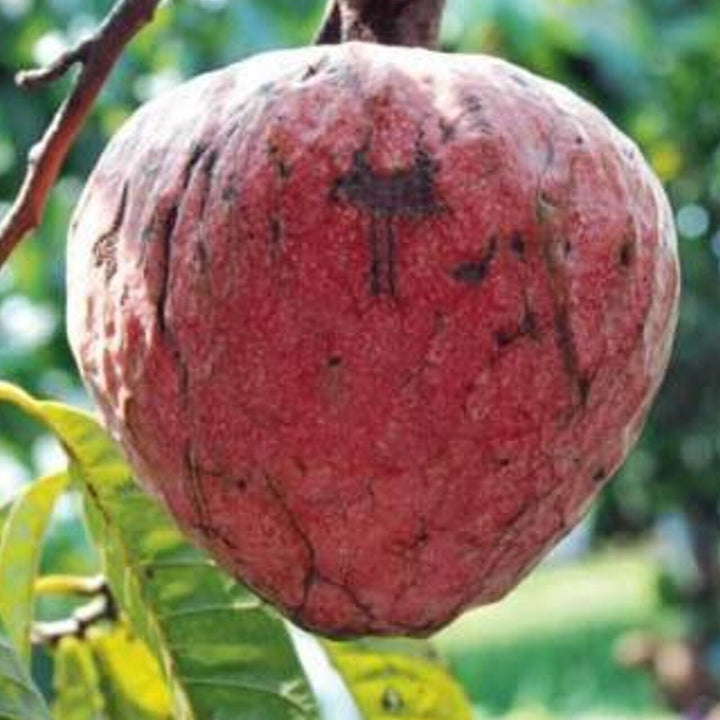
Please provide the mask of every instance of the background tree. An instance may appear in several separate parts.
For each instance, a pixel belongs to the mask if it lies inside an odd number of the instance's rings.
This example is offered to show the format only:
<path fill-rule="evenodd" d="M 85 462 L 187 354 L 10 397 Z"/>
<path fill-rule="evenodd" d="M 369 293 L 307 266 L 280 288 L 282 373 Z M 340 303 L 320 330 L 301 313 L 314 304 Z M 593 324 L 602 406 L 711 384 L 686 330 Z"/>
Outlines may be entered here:
<path fill-rule="evenodd" d="M 488 0 L 481 3 L 450 2 L 442 34 L 443 47 L 451 51 L 493 52 L 566 83 L 598 104 L 640 144 L 667 185 L 677 214 L 683 270 L 684 292 L 678 340 L 670 372 L 642 442 L 604 498 L 596 520 L 596 541 L 645 533 L 670 512 L 677 513 L 693 551 L 694 570 L 668 568 L 667 597 L 684 605 L 687 628 L 711 648 L 720 632 L 719 613 L 717 482 L 720 459 L 720 328 L 718 321 L 720 246 L 720 1 L 677 0 L 557 1 Z M 0 273 L 0 376 L 39 394 L 85 403 L 65 341 L 62 311 L 64 300 L 63 251 L 70 213 L 84 181 L 104 144 L 137 104 L 184 78 L 268 48 L 310 42 L 324 12 L 323 2 L 307 0 L 180 0 L 162 6 L 153 25 L 128 49 L 105 89 L 53 193 L 42 226 Z M 31 3 L 27 0 L 0 0 L 0 213 L 16 192 L 27 151 L 41 134 L 67 87 L 68 79 L 39 93 L 22 92 L 12 81 L 17 69 L 48 61 L 95 26 L 109 8 L 110 2 Z M 0 406 L 0 487 L 15 485 L 32 474 L 46 471 L 55 458 L 45 431 Z M 80 523 L 62 523 L 44 560 L 47 568 L 85 572 L 97 568 Z M 46 604 L 49 612 L 64 613 L 67 605 L 55 600 Z"/>

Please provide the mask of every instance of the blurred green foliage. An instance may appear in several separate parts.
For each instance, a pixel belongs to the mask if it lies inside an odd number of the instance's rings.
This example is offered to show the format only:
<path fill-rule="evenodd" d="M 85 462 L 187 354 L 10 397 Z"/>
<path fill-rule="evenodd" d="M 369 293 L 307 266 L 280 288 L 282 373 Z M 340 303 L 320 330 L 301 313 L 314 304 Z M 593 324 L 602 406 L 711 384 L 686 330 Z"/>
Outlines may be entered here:
<path fill-rule="evenodd" d="M 670 371 L 640 444 L 617 479 L 604 494 L 596 524 L 599 536 L 646 531 L 668 510 L 686 517 L 698 577 L 703 575 L 703 550 L 717 551 L 720 450 L 720 104 L 720 0 L 450 0 L 442 37 L 445 50 L 498 54 L 569 85 L 598 105 L 637 141 L 665 183 L 676 212 L 683 271 L 683 297 L 678 337 Z M 103 94 L 54 191 L 42 226 L 0 273 L 0 376 L 40 394 L 85 404 L 64 334 L 64 241 L 72 209 L 85 179 L 105 142 L 139 103 L 183 79 L 265 49 L 309 43 L 322 13 L 324 0 L 176 0 L 164 4 L 154 24 L 129 48 Z M 16 70 L 48 61 L 64 46 L 82 36 L 102 18 L 112 4 L 110 0 L 0 0 L 0 215 L 15 194 L 23 171 L 26 153 L 44 129 L 67 88 L 69 79 L 36 93 L 23 92 L 12 84 Z M 53 454 L 35 426 L 0 409 L 0 493 L 22 480 L 53 469 Z M 79 550 L 80 526 L 64 526 L 56 534 L 53 556 L 43 566 L 93 566 Z M 720 589 L 695 578 L 694 598 L 710 608 L 699 624 L 717 631 L 720 626 L 711 598 Z"/>
<path fill-rule="evenodd" d="M 535 720 L 594 718 L 657 718 L 665 713 L 649 678 L 646 674 L 629 672 L 614 662 L 613 646 L 619 636 L 632 629 L 659 630 L 670 620 L 658 601 L 655 585 L 659 569 L 642 547 L 629 551 L 603 553 L 571 566 L 552 567 L 534 575 L 503 602 L 468 617 L 461 623 L 449 627 L 433 640 L 452 664 L 455 674 L 484 713 L 481 717 Z"/>

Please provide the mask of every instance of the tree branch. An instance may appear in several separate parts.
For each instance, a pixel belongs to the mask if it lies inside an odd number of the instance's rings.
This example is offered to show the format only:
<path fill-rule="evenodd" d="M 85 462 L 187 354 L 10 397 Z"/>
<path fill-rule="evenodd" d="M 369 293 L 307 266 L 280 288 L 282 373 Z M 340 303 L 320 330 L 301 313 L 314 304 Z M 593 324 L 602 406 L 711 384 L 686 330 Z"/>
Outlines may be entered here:
<path fill-rule="evenodd" d="M 47 68 L 21 73 L 17 77 L 18 84 L 27 88 L 34 88 L 62 77 L 75 63 L 82 63 L 82 67 L 70 93 L 57 112 L 39 143 L 30 150 L 26 174 L 14 203 L 0 224 L 0 268 L 13 250 L 41 221 L 49 193 L 57 179 L 64 161 L 109 75 L 125 47 L 142 28 L 151 21 L 161 0 L 118 0 L 109 14 L 93 35 L 65 53 Z"/>

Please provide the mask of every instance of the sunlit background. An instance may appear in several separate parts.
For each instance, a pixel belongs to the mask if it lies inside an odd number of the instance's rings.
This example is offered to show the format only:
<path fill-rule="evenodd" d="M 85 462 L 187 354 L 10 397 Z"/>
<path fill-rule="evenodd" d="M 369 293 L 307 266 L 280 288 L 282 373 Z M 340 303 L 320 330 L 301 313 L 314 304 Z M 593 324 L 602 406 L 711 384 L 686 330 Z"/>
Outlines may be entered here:
<path fill-rule="evenodd" d="M 720 697 L 720 567 L 718 563 L 720 466 L 720 1 L 684 0 L 449 0 L 442 40 L 446 50 L 498 54 L 569 85 L 598 105 L 639 143 L 670 193 L 675 210 L 683 267 L 684 292 L 679 333 L 671 370 L 640 445 L 584 524 L 512 595 L 496 606 L 467 615 L 437 638 L 483 718 L 613 718 L 703 717 Z M 322 12 L 321 0 L 181 0 L 164 4 L 154 24 L 134 43 L 110 81 L 53 194 L 42 227 L 0 274 L 0 376 L 39 394 L 87 405 L 64 335 L 64 246 L 69 217 L 85 178 L 106 141 L 138 104 L 195 74 L 267 49 L 309 43 Z M 65 89 L 64 83 L 33 95 L 13 87 L 16 70 L 48 61 L 95 26 L 111 5 L 110 0 L 0 0 L 0 216 L 17 190 L 27 150 L 40 135 Z M 28 421 L 0 407 L 0 502 L 29 479 L 57 468 L 63 459 L 56 445 Z M 83 572 L 96 568 L 71 498 L 61 505 L 43 563 L 45 570 Z M 46 691 L 50 687 L 47 664 L 39 655 L 35 670 Z M 328 682 L 324 684 L 328 714 L 341 703 Z M 56 602 L 40 609 L 49 616 L 64 612 Z"/>

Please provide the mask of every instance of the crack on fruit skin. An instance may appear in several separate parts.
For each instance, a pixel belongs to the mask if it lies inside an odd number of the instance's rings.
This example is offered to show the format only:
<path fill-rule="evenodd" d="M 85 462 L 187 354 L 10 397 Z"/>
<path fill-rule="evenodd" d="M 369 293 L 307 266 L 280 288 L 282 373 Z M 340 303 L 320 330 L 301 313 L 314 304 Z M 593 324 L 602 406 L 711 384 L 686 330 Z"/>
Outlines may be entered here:
<path fill-rule="evenodd" d="M 269 473 L 263 472 L 262 477 L 269 492 L 282 510 L 292 528 L 305 548 L 308 556 L 307 566 L 304 570 L 305 574 L 302 586 L 302 597 L 298 606 L 291 610 L 300 614 L 306 605 L 317 570 L 317 562 L 315 549 L 309 537 L 300 524 L 289 506 L 287 501 Z"/>
<path fill-rule="evenodd" d="M 183 177 L 178 204 L 181 205 L 185 194 L 189 188 L 196 170 L 199 168 L 205 180 L 200 190 L 199 211 L 199 218 L 203 218 L 212 183 L 213 173 L 219 157 L 218 149 L 212 149 L 210 144 L 200 142 L 193 145 L 189 158 L 183 171 Z"/>
<path fill-rule="evenodd" d="M 421 555 L 424 548 L 430 543 L 432 535 L 427 517 L 422 513 L 418 519 L 418 530 L 411 541 L 403 546 L 400 552 L 401 556 L 407 560 L 408 564 L 416 569 L 421 563 Z M 418 585 L 419 581 L 418 573 L 414 573 L 402 583 L 395 593 L 390 605 L 390 609 L 387 613 L 388 617 L 393 617 L 396 611 L 397 607 L 402 601 L 404 597 L 414 589 Z M 402 627 L 402 624 L 395 620 L 392 622 Z"/>
<path fill-rule="evenodd" d="M 401 391 L 408 386 L 415 380 L 421 377 L 430 365 L 431 361 L 427 358 L 433 345 L 446 329 L 446 323 L 447 313 L 436 309 L 434 316 L 433 328 L 430 336 L 427 341 L 425 350 L 419 363 L 409 370 L 398 387 Z"/>
<path fill-rule="evenodd" d="M 269 232 L 269 253 L 272 259 L 278 258 L 283 246 L 285 234 L 285 225 L 283 219 L 282 199 L 286 184 L 292 174 L 292 166 L 282 157 L 280 147 L 272 141 L 267 141 L 267 155 L 276 172 L 275 190 L 273 194 L 274 202 L 268 218 Z"/>
<path fill-rule="evenodd" d="M 369 622 L 373 626 L 380 620 L 371 606 L 361 600 L 360 596 L 353 590 L 347 582 L 333 579 L 318 570 L 316 552 L 311 540 L 300 524 L 279 488 L 271 476 L 265 471 L 263 478 L 268 490 L 283 511 L 290 525 L 300 539 L 308 554 L 308 562 L 303 583 L 302 599 L 297 606 L 290 608 L 291 614 L 298 624 L 303 625 L 305 621 L 302 616 L 308 604 L 313 585 L 322 583 L 341 591 Z M 420 543 L 425 544 L 429 541 L 429 532 L 425 523 L 422 527 L 418 537 L 410 544 L 409 548 L 413 549 L 418 547 Z M 397 630 L 409 630 L 414 632 L 416 628 L 414 624 L 405 624 L 393 621 L 392 626 Z M 373 503 L 375 498 L 372 482 L 368 480 L 366 484 L 367 489 Z M 338 629 L 337 637 L 347 637 L 350 630 Z M 359 634 L 355 630 L 353 634 Z"/>
<path fill-rule="evenodd" d="M 579 358 L 571 323 L 568 297 L 567 276 L 564 265 L 557 257 L 557 248 L 559 243 L 565 248 L 567 239 L 558 238 L 552 224 L 552 217 L 563 211 L 543 189 L 544 180 L 555 159 L 554 125 L 548 138 L 545 164 L 541 172 L 536 197 L 536 220 L 539 226 L 541 246 L 540 251 L 541 258 L 546 268 L 551 292 L 553 308 L 553 323 L 556 342 L 565 372 L 577 395 L 580 406 L 586 407 L 591 387 L 591 378 L 581 373 Z"/>
<path fill-rule="evenodd" d="M 185 191 L 189 186 L 194 170 L 198 163 L 209 148 L 209 144 L 205 143 L 196 143 L 192 148 L 187 162 L 184 169 L 183 173 L 182 190 Z"/>
<path fill-rule="evenodd" d="M 207 507 L 207 503 L 202 488 L 202 483 L 199 477 L 200 469 L 196 461 L 192 440 L 188 439 L 185 444 L 183 455 L 186 481 L 190 491 L 190 501 L 196 515 L 195 527 L 203 533 L 207 538 L 219 538 L 231 547 L 236 547 L 228 539 L 223 537 L 217 528 L 212 524 Z M 186 396 L 185 404 L 188 405 Z"/>
<path fill-rule="evenodd" d="M 351 589 L 347 584 L 333 580 L 318 572 L 313 572 L 311 580 L 311 585 L 315 583 L 322 583 L 341 591 L 362 614 L 372 623 L 377 621 L 377 615 L 370 606 L 362 601 L 356 592 Z"/>
<path fill-rule="evenodd" d="M 494 576 L 496 568 L 501 566 L 505 558 L 506 551 L 514 549 L 514 539 L 525 530 L 524 523 L 543 513 L 547 504 L 557 496 L 562 494 L 564 487 L 570 480 L 566 478 L 564 482 L 557 482 L 557 476 L 553 473 L 555 481 L 545 492 L 526 497 L 524 501 L 510 520 L 504 523 L 505 527 L 494 543 L 495 552 L 491 554 L 479 584 L 478 590 L 474 595 L 481 594 L 488 584 L 483 578 Z M 562 532 L 565 527 L 565 518 L 560 514 L 561 522 L 556 532 Z M 550 458 L 543 458 L 539 465 L 551 463 Z M 466 602 L 459 604 L 459 610 L 466 606 Z"/>
<path fill-rule="evenodd" d="M 522 235 L 518 230 L 512 233 L 510 240 L 510 247 L 514 255 L 521 261 L 525 261 L 526 257 L 525 254 L 526 250 L 525 246 L 525 242 Z"/>
<path fill-rule="evenodd" d="M 503 349 L 526 337 L 536 341 L 540 340 L 540 334 L 538 326 L 536 314 L 531 307 L 528 295 L 527 290 L 523 288 L 523 316 L 518 326 L 511 331 L 501 330 L 495 331 L 494 335 L 497 345 Z"/>
<path fill-rule="evenodd" d="M 269 221 L 269 228 L 270 250 L 273 257 L 277 256 L 282 246 L 284 234 L 282 219 L 277 212 L 273 212 L 270 216 Z"/>
<path fill-rule="evenodd" d="M 578 357 L 573 333 L 570 324 L 569 311 L 567 305 L 557 293 L 556 279 L 553 283 L 554 322 L 555 336 L 566 374 L 574 385 L 578 393 L 581 405 L 586 406 L 588 398 L 591 382 L 590 378 L 580 373 Z"/>
<path fill-rule="evenodd" d="M 93 246 L 92 251 L 95 267 L 103 266 L 105 281 L 109 283 L 116 274 L 118 265 L 116 256 L 118 236 L 123 224 L 127 211 L 129 196 L 129 181 L 125 180 L 123 184 L 119 202 L 110 228 L 104 233 L 98 237 Z"/>
<path fill-rule="evenodd" d="M 218 160 L 219 154 L 217 150 L 213 149 L 207 155 L 201 166 L 201 171 L 205 179 L 201 189 L 199 213 L 200 221 L 204 218 L 208 198 L 211 190 L 214 170 Z"/>
<path fill-rule="evenodd" d="M 161 335 L 165 336 L 167 332 L 166 322 L 167 318 L 167 304 L 169 292 L 172 258 L 172 237 L 177 224 L 179 213 L 179 204 L 176 200 L 168 209 L 162 221 L 162 225 L 159 235 L 161 246 L 160 250 L 161 256 L 161 276 L 156 304 L 156 315 L 158 328 Z"/>
<path fill-rule="evenodd" d="M 491 237 L 488 248 L 485 252 L 478 260 L 472 260 L 463 262 L 456 266 L 451 272 L 453 279 L 462 284 L 473 286 L 479 286 L 486 277 L 498 250 L 498 242 L 496 237 Z"/>
<path fill-rule="evenodd" d="M 168 305 L 172 284 L 174 252 L 174 236 L 189 186 L 191 173 L 183 174 L 183 183 L 179 194 L 173 200 L 159 224 L 160 256 L 159 264 L 161 269 L 158 296 L 156 302 L 156 323 L 160 334 L 177 370 L 178 394 L 183 412 L 187 417 L 191 417 L 190 404 L 190 377 L 189 368 L 175 332 L 171 325 Z M 198 475 L 199 469 L 195 459 L 194 434 L 191 430 L 183 450 L 183 461 L 185 470 L 183 480 L 188 488 L 188 495 L 196 518 L 195 526 L 208 536 L 213 536 L 212 525 L 209 520 L 202 484 Z M 218 154 L 212 153 L 209 158 L 215 157 L 209 165 L 208 182 Z M 197 153 L 192 167 L 196 167 L 203 154 Z"/>

